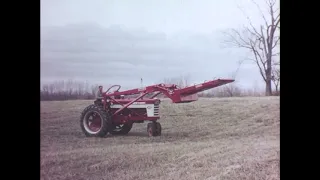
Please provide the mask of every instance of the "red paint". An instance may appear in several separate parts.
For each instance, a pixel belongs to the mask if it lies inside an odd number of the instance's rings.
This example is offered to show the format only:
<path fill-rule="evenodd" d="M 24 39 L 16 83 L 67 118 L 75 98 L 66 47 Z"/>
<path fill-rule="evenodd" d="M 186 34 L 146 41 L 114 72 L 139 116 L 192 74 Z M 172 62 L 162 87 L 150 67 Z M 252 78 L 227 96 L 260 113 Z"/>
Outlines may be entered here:
<path fill-rule="evenodd" d="M 99 128 L 100 130 L 102 124 L 101 123 L 101 118 L 98 116 L 94 116 L 92 122 L 87 124 L 89 125 L 88 126 L 91 131 L 95 132 L 99 131 Z"/>
<path fill-rule="evenodd" d="M 133 98 L 128 98 L 130 99 L 116 99 L 117 102 L 114 102 L 114 104 L 125 104 L 130 102 L 134 100 Z M 153 99 L 149 98 L 151 99 L 145 99 L 141 100 L 141 99 L 134 102 L 142 102 L 148 104 L 153 104 L 157 101 L 160 101 L 157 99 Z"/>
<path fill-rule="evenodd" d="M 112 122 L 122 124 L 132 121 L 141 121 L 145 120 L 154 121 L 159 120 L 160 116 L 151 117 L 147 117 L 146 110 L 145 108 L 137 109 L 132 109 L 127 107 L 136 102 L 144 102 L 147 104 L 159 104 L 161 100 L 157 99 L 153 99 L 159 94 L 163 94 L 172 100 L 173 103 L 187 103 L 192 102 L 198 100 L 198 96 L 197 93 L 233 82 L 235 81 L 231 79 L 218 79 L 180 89 L 177 85 L 171 84 L 159 84 L 150 86 L 140 89 L 140 88 L 118 92 L 121 86 L 117 85 L 111 86 L 103 95 L 104 99 L 103 100 L 104 108 L 110 111 L 112 116 Z M 123 106 L 121 108 L 117 109 L 110 108 L 110 103 L 115 104 L 119 104 Z M 124 97 L 123 99 L 118 97 L 129 95 L 137 95 L 140 94 L 137 98 L 133 98 L 129 99 Z M 156 92 L 154 95 L 149 98 L 142 98 L 150 93 L 153 93 Z M 108 93 L 112 87 L 118 87 L 117 90 L 111 93 Z"/>

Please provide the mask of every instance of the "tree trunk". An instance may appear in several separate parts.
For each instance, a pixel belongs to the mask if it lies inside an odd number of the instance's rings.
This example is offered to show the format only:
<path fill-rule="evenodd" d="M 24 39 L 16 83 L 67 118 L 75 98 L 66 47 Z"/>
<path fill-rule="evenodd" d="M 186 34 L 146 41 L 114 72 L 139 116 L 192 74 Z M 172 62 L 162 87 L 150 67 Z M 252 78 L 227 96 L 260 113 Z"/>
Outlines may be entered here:
<path fill-rule="evenodd" d="M 272 94 L 272 44 L 269 44 L 268 47 L 269 50 L 267 54 L 267 59 L 268 57 L 266 64 L 267 62 L 267 68 L 265 72 L 266 78 L 266 90 L 265 95 L 267 96 L 271 96 Z"/>
<path fill-rule="evenodd" d="M 267 63 L 266 78 L 266 87 L 265 91 L 266 89 L 265 94 L 267 96 L 271 96 L 272 94 L 272 72 L 271 61 L 268 61 Z"/>
<path fill-rule="evenodd" d="M 267 79 L 266 84 L 265 95 L 267 96 L 271 96 L 272 94 L 272 88 L 271 83 L 271 79 Z"/>

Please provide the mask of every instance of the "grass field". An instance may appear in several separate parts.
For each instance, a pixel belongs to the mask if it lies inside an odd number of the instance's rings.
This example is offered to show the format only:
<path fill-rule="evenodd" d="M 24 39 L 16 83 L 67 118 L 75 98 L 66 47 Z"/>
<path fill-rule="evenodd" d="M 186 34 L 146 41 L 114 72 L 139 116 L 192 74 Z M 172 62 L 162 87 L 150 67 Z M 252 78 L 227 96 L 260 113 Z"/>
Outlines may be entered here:
<path fill-rule="evenodd" d="M 245 179 L 249 180 L 258 179 L 280 179 L 280 116 L 279 97 L 248 97 L 244 98 L 225 98 L 203 99 L 189 104 L 172 104 L 167 101 L 162 101 L 161 112 L 162 137 L 148 137 L 146 130 L 147 123 L 135 124 L 127 136 L 113 136 L 109 135 L 105 138 L 86 138 L 80 129 L 79 118 L 81 111 L 93 101 L 41 102 L 41 179 L 64 179 L 87 180 L 91 179 L 122 180 L 160 179 L 165 180 L 191 180 L 195 179 L 204 180 Z"/>

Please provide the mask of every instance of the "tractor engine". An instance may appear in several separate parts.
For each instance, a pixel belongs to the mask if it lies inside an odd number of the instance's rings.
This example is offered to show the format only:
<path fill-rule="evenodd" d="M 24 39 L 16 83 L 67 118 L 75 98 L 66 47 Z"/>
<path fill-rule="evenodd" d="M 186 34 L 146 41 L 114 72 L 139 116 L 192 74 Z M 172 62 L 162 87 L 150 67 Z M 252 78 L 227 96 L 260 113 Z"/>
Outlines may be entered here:
<path fill-rule="evenodd" d="M 119 113 L 113 117 L 113 121 L 118 123 L 120 124 L 124 124 L 128 122 L 129 121 L 133 121 L 137 123 L 142 123 L 146 120 L 156 120 L 160 118 L 159 110 L 161 101 L 158 99 L 141 99 L 133 103 Z M 115 112 L 121 108 L 126 104 L 131 102 L 134 99 L 118 99 L 115 101 L 110 103 L 110 106 L 109 106 L 111 114 L 115 113 Z"/>
<path fill-rule="evenodd" d="M 144 100 L 139 100 L 136 102 L 135 102 L 129 106 L 128 107 L 128 115 L 130 114 L 133 115 L 134 117 L 134 113 L 132 114 L 131 113 L 130 109 L 134 109 L 134 112 L 141 114 L 145 114 L 147 118 L 148 117 L 159 117 L 159 112 L 160 100 L 158 99 L 148 99 Z M 121 100 L 117 100 L 117 102 L 114 102 L 110 104 L 110 108 L 114 111 L 115 111 L 123 107 L 123 105 L 124 105 L 132 101 L 132 99 L 119 99 Z"/>

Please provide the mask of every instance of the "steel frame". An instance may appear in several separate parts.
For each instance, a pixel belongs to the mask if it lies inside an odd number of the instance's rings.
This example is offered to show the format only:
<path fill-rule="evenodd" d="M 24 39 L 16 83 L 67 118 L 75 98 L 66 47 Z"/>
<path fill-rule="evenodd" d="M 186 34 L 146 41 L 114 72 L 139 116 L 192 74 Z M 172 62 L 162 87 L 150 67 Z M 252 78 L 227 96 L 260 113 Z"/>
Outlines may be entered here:
<path fill-rule="evenodd" d="M 146 117 L 146 114 L 142 115 L 136 112 L 132 109 L 128 108 L 130 105 L 140 100 L 143 102 L 156 98 L 158 95 L 163 94 L 167 97 L 171 99 L 173 103 L 186 103 L 198 100 L 197 93 L 226 84 L 230 83 L 235 81 L 232 79 L 217 79 L 206 82 L 183 88 L 179 88 L 176 84 L 160 84 L 149 86 L 143 88 L 139 88 L 118 92 L 121 86 L 117 85 L 111 86 L 107 91 L 103 93 L 103 99 L 102 103 L 103 103 L 105 109 L 108 109 L 110 103 L 115 103 L 123 106 L 110 115 L 115 118 L 119 114 L 126 109 L 128 109 L 132 112 L 139 116 L 138 118 L 130 117 L 125 117 L 125 120 L 121 120 L 120 116 L 118 121 L 120 121 L 123 123 L 129 120 L 137 121 L 140 120 L 147 120 L 154 121 L 160 118 L 158 117 Z M 124 104 L 120 102 L 119 97 L 129 95 L 141 94 L 133 100 L 124 98 L 130 102 Z M 146 95 L 155 92 L 157 92 L 149 98 L 143 99 Z M 118 87 L 117 91 L 110 93 L 109 91 L 114 87 Z"/>

